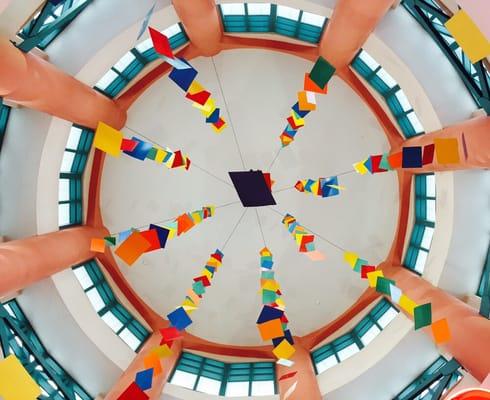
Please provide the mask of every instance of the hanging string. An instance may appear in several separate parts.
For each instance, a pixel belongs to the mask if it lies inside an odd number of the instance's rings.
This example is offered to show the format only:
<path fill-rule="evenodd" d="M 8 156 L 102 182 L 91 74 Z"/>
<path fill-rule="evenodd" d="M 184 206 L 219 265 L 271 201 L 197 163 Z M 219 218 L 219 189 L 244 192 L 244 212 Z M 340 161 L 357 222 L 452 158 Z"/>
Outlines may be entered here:
<path fill-rule="evenodd" d="M 233 133 L 236 145 L 241 161 L 243 169 L 246 169 L 244 160 L 240 145 L 239 144 L 237 135 L 234 126 L 226 98 L 224 94 L 223 86 L 222 85 L 221 80 L 217 71 L 216 65 L 213 57 L 211 57 L 212 62 L 216 76 L 217 80 L 224 103 L 225 108 L 229 119 L 229 123 Z"/>
<path fill-rule="evenodd" d="M 337 249 L 343 253 L 345 253 L 347 250 L 342 247 L 343 246 L 338 245 L 326 238 L 317 233 L 309 228 L 302 224 L 303 227 L 317 237 L 321 239 Z M 283 217 L 287 214 L 283 213 L 271 207 L 267 208 L 274 212 Z"/>
<path fill-rule="evenodd" d="M 202 167 L 194 161 L 192 159 L 192 165 L 217 180 L 233 188 L 235 187 L 230 183 L 214 174 L 206 169 Z M 137 131 L 126 125 L 125 128 L 126 128 L 131 131 L 135 134 L 142 137 L 158 147 L 164 148 L 166 146 L 164 146 L 145 135 L 140 132 Z"/>
<path fill-rule="evenodd" d="M 225 241 L 223 245 L 220 249 L 220 250 L 224 251 L 225 248 L 231 238 L 240 224 L 248 209 L 246 208 L 235 225 L 227 239 Z"/>
<path fill-rule="evenodd" d="M 267 172 L 271 172 L 273 166 L 281 153 L 281 152 L 283 148 L 284 147 L 281 147 L 276 154 L 274 158 L 270 164 Z"/>
<path fill-rule="evenodd" d="M 255 211 L 258 223 L 262 238 L 264 246 L 264 247 L 268 247 L 266 245 L 266 242 L 262 226 L 260 217 L 259 216 L 257 208 L 255 208 Z"/>

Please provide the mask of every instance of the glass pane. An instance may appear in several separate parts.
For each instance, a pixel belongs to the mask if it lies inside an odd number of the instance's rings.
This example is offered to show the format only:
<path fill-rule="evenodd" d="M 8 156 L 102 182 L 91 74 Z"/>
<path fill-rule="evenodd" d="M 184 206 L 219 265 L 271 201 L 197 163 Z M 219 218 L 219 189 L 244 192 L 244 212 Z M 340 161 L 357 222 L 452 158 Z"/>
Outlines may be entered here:
<path fill-rule="evenodd" d="M 384 329 L 398 314 L 398 313 L 394 308 L 390 307 L 378 320 L 377 323 Z"/>
<path fill-rule="evenodd" d="M 259 396 L 274 395 L 275 393 L 274 381 L 255 381 L 253 382 L 252 383 L 252 388 L 251 395 L 254 396 Z"/>
<path fill-rule="evenodd" d="M 131 62 L 134 61 L 135 57 L 131 52 L 127 52 L 114 66 L 114 68 L 118 70 L 120 72 L 124 71 Z"/>
<path fill-rule="evenodd" d="M 107 88 L 118 76 L 116 72 L 111 69 L 97 82 L 95 86 L 100 89 L 103 90 Z"/>
<path fill-rule="evenodd" d="M 249 382 L 228 382 L 226 386 L 226 391 L 225 395 L 231 397 L 244 396 L 248 396 L 249 386 Z"/>
<path fill-rule="evenodd" d="M 104 302 L 101 297 L 96 288 L 94 288 L 86 292 L 86 294 L 95 310 L 98 312 L 99 311 L 105 306 Z"/>
<path fill-rule="evenodd" d="M 134 350 L 138 348 L 141 343 L 141 342 L 129 329 L 125 328 L 119 335 L 120 338 Z"/>
<path fill-rule="evenodd" d="M 398 100 L 403 110 L 406 111 L 410 110 L 412 108 L 407 97 L 403 91 L 403 90 L 400 89 L 400 90 L 396 92 L 395 96 Z"/>
<path fill-rule="evenodd" d="M 117 332 L 121 329 L 123 325 L 114 315 L 111 311 L 107 311 L 102 317 L 102 318 L 107 325 L 115 332 Z"/>
<path fill-rule="evenodd" d="M 83 131 L 79 128 L 72 126 L 71 128 L 66 147 L 67 149 L 76 150 L 78 146 L 82 132 Z"/>
<path fill-rule="evenodd" d="M 153 47 L 153 44 L 151 38 L 148 38 L 148 39 L 136 45 L 136 50 L 141 53 L 142 53 L 149 49 Z"/>
<path fill-rule="evenodd" d="M 213 395 L 219 395 L 221 385 L 221 381 L 216 380 L 207 378 L 201 376 L 197 385 L 196 390 L 205 393 Z"/>
<path fill-rule="evenodd" d="M 409 112 L 411 113 L 407 114 L 407 117 L 412 125 L 417 134 L 424 131 L 424 129 L 420 121 L 416 115 L 415 112 Z"/>
<path fill-rule="evenodd" d="M 426 261 L 428 254 L 428 252 L 421 250 L 420 249 L 417 256 L 417 260 L 414 268 L 417 272 L 422 273 L 424 269 Z"/>
<path fill-rule="evenodd" d="M 320 27 L 323 27 L 326 18 L 322 16 L 315 14 L 307 12 L 303 12 L 301 19 L 301 22 L 312 25 Z"/>
<path fill-rule="evenodd" d="M 59 179 L 59 201 L 66 201 L 70 200 L 69 192 L 69 186 L 70 180 L 68 179 Z"/>
<path fill-rule="evenodd" d="M 338 363 L 336 358 L 335 355 L 332 355 L 327 358 L 316 364 L 317 369 L 318 373 L 321 373 L 330 368 Z"/>
<path fill-rule="evenodd" d="M 197 377 L 197 375 L 182 371 L 178 370 L 176 370 L 174 374 L 170 383 L 186 388 L 193 390 Z"/>
<path fill-rule="evenodd" d="M 173 25 L 163 30 L 162 33 L 163 33 L 169 38 L 183 31 L 181 29 L 178 23 Z"/>
<path fill-rule="evenodd" d="M 424 232 L 420 246 L 426 249 L 429 249 L 431 244 L 432 236 L 433 238 L 434 228 L 429 227 L 425 227 Z"/>
<path fill-rule="evenodd" d="M 220 5 L 223 14 L 226 15 L 245 15 L 245 7 L 243 3 L 226 3 Z"/>
<path fill-rule="evenodd" d="M 298 21 L 300 10 L 286 6 L 277 5 L 277 16 L 287 18 L 296 21 Z"/>
<path fill-rule="evenodd" d="M 92 279 L 91 279 L 86 270 L 83 266 L 79 268 L 73 270 L 73 271 L 76 277 L 80 283 L 83 289 L 87 289 L 89 287 L 93 285 Z"/>
<path fill-rule="evenodd" d="M 271 11 L 271 4 L 269 3 L 248 3 L 247 8 L 248 6 L 248 14 L 251 15 L 270 15 Z"/>
<path fill-rule="evenodd" d="M 338 356 L 340 360 L 340 361 L 344 361 L 346 359 L 359 352 L 359 348 L 358 348 L 357 344 L 354 343 L 338 352 Z"/>
<path fill-rule="evenodd" d="M 359 54 L 359 58 L 373 71 L 377 69 L 380 65 L 366 52 L 364 50 Z"/>
<path fill-rule="evenodd" d="M 430 199 L 428 200 L 427 201 L 427 206 L 426 217 L 428 221 L 435 222 L 436 205 L 435 200 Z"/>
<path fill-rule="evenodd" d="M 373 325 L 361 338 L 361 340 L 364 346 L 365 346 L 371 342 L 380 332 L 380 329 L 375 325 Z"/>
<path fill-rule="evenodd" d="M 426 195 L 429 197 L 435 197 L 436 193 L 435 192 L 435 175 L 427 175 L 426 178 Z"/>
<path fill-rule="evenodd" d="M 60 171 L 63 172 L 67 173 L 71 172 L 71 170 L 75 156 L 75 153 L 65 151 L 63 155 L 63 157 Z"/>
<path fill-rule="evenodd" d="M 378 77 L 390 88 L 390 89 L 397 85 L 397 83 L 394 79 L 387 71 L 382 68 L 377 72 Z"/>
<path fill-rule="evenodd" d="M 58 214 L 59 218 L 59 225 L 62 226 L 69 225 L 70 223 L 70 205 L 68 204 L 60 204 L 59 206 L 59 210 Z"/>

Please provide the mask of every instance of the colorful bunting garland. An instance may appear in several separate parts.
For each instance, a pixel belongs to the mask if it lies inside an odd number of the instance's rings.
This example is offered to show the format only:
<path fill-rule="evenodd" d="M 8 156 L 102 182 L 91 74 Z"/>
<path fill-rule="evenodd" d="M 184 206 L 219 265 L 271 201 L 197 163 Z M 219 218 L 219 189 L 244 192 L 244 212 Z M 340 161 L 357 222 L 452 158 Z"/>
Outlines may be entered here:
<path fill-rule="evenodd" d="M 188 231 L 204 220 L 214 215 L 215 210 L 215 206 L 206 206 L 198 210 L 182 214 L 166 225 L 162 226 L 154 224 L 150 224 L 148 229 L 143 231 L 132 229 L 122 232 L 117 235 L 110 235 L 102 239 L 94 237 L 91 241 L 91 251 L 104 253 L 106 246 L 112 247 L 119 244 L 115 252 L 119 257 L 129 265 L 134 264 L 142 254 L 163 248 L 165 248 L 167 240 L 171 239 Z"/>
<path fill-rule="evenodd" d="M 316 236 L 310 233 L 303 227 L 297 223 L 296 218 L 289 214 L 286 214 L 282 221 L 294 238 L 296 242 L 299 247 L 299 252 L 306 254 L 312 261 L 319 261 L 325 258 L 324 254 L 316 250 L 314 242 Z"/>
<path fill-rule="evenodd" d="M 181 305 L 166 316 L 170 323 L 170 327 L 159 330 L 162 337 L 160 345 L 151 350 L 146 356 L 143 361 L 145 369 L 136 373 L 134 380 L 118 398 L 118 400 L 130 400 L 147 399 L 150 397 L 144 392 L 152 388 L 153 378 L 159 375 L 163 372 L 161 360 L 169 357 L 173 354 L 171 348 L 174 341 L 183 339 L 182 333 L 192 322 L 189 315 L 197 309 L 204 293 L 206 288 L 210 286 L 215 273 L 222 264 L 223 254 L 218 248 L 210 257 L 200 275 L 194 278 L 194 282 L 191 288 L 187 291 L 187 295 Z"/>
<path fill-rule="evenodd" d="M 170 169 L 184 167 L 187 171 L 192 163 L 188 156 L 182 154 L 180 150 L 174 151 L 167 148 L 165 150 L 142 140 L 136 137 L 129 139 L 123 138 L 123 133 L 102 122 L 99 121 L 95 134 L 93 145 L 96 148 L 114 157 L 119 157 L 122 152 L 132 157 L 142 161 L 146 159 L 154 160 L 157 164 L 163 164 Z"/>
<path fill-rule="evenodd" d="M 206 119 L 206 123 L 210 123 L 216 133 L 220 133 L 226 126 L 226 122 L 220 115 L 220 109 L 216 107 L 215 100 L 211 97 L 211 93 L 204 88 L 195 78 L 198 73 L 187 60 L 176 58 L 170 45 L 168 38 L 162 33 L 150 27 L 149 29 L 151 38 L 156 52 L 166 61 L 174 67 L 168 77 L 187 94 L 185 97 L 193 102 L 193 107 L 199 109 Z"/>
<path fill-rule="evenodd" d="M 345 187 L 338 185 L 338 180 L 337 175 L 329 178 L 320 178 L 317 180 L 308 179 L 304 180 L 300 180 L 295 184 L 295 188 L 300 192 L 305 192 L 320 196 L 324 198 L 329 197 L 335 196 L 340 194 L 340 190 L 345 190 Z"/>
<path fill-rule="evenodd" d="M 368 261 L 360 258 L 356 253 L 350 252 L 344 252 L 344 261 L 356 272 L 360 274 L 362 279 L 367 279 L 369 286 L 378 292 L 388 296 L 405 311 L 409 314 L 414 317 L 415 330 L 431 325 L 434 340 L 438 345 L 447 342 L 450 338 L 450 332 L 447 320 L 444 318 L 432 323 L 432 312 L 431 303 L 419 305 L 402 292 L 402 290 L 396 286 L 396 282 L 385 277 L 382 270 L 378 269 L 374 265 L 370 265 Z"/>
<path fill-rule="evenodd" d="M 320 56 L 316 61 L 310 73 L 305 74 L 303 91 L 298 92 L 298 101 L 292 106 L 290 115 L 287 119 L 288 124 L 280 136 L 282 147 L 286 147 L 293 141 L 298 130 L 304 126 L 304 117 L 311 111 L 316 110 L 316 100 L 315 93 L 322 94 L 327 94 L 327 84 L 335 72 L 335 68 L 326 60 Z"/>

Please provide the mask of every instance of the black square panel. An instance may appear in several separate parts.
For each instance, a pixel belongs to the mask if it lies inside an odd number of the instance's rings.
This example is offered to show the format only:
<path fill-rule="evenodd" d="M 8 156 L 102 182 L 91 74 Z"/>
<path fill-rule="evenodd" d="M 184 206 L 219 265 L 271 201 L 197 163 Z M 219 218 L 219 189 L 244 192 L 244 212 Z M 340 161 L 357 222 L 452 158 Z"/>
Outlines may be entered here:
<path fill-rule="evenodd" d="M 274 198 L 262 172 L 263 171 L 254 171 L 246 171 L 228 172 L 241 201 L 244 207 L 257 207 L 275 205 L 276 203 Z"/>

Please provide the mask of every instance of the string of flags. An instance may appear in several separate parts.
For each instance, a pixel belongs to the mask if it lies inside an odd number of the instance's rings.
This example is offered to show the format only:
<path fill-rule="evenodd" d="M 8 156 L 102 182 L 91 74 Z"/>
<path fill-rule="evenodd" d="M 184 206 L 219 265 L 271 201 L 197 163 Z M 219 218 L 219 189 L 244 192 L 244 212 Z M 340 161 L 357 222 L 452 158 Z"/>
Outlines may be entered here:
<path fill-rule="evenodd" d="M 451 335 L 447 319 L 445 318 L 432 322 L 432 310 L 431 303 L 422 304 L 420 305 L 403 293 L 401 289 L 397 287 L 395 281 L 384 277 L 383 271 L 372 265 L 366 260 L 361 259 L 355 252 L 344 252 L 344 260 L 355 272 L 359 273 L 362 279 L 367 279 L 369 286 L 378 292 L 388 296 L 405 311 L 414 318 L 415 330 L 431 325 L 432 336 L 436 344 L 441 344 L 450 340 Z"/>
<path fill-rule="evenodd" d="M 115 235 L 110 235 L 103 238 L 93 238 L 91 241 L 91 251 L 103 253 L 107 246 L 112 247 L 119 245 L 115 250 L 115 254 L 130 266 L 136 262 L 142 254 L 165 248 L 166 244 L 168 240 L 187 232 L 195 226 L 208 218 L 213 216 L 215 212 L 215 206 L 205 206 L 198 210 L 185 213 L 180 215 L 170 222 L 163 226 L 154 224 L 150 224 L 147 230 L 140 231 L 136 229 L 130 229 Z"/>
<path fill-rule="evenodd" d="M 295 184 L 295 188 L 300 192 L 305 192 L 313 194 L 324 198 L 339 195 L 341 190 L 347 189 L 343 186 L 340 186 L 338 180 L 338 176 L 334 176 L 329 178 L 320 178 L 316 180 L 308 179 L 304 180 L 300 180 Z"/>
<path fill-rule="evenodd" d="M 335 72 L 335 68 L 326 60 L 320 56 L 316 61 L 310 73 L 306 73 L 304 79 L 304 86 L 302 91 L 298 92 L 298 101 L 292 106 L 290 115 L 287 119 L 287 123 L 286 127 L 280 136 L 282 147 L 286 147 L 293 141 L 299 129 L 305 125 L 304 117 L 311 111 L 316 110 L 316 100 L 315 93 L 322 94 L 326 94 L 328 90 L 327 84 Z"/>
<path fill-rule="evenodd" d="M 299 252 L 303 253 L 309 257 L 313 261 L 320 261 L 325 259 L 325 255 L 317 250 L 316 250 L 314 241 L 316 236 L 310 233 L 302 226 L 297 222 L 295 217 L 289 214 L 286 214 L 283 219 L 282 222 L 294 238 L 296 242 L 299 247 Z"/>
<path fill-rule="evenodd" d="M 224 254 L 218 248 L 210 256 L 204 268 L 198 276 L 193 279 L 192 287 L 188 289 L 186 297 L 180 306 L 168 314 L 166 318 L 170 321 L 170 326 L 159 331 L 162 337 L 160 345 L 149 351 L 143 361 L 145 369 L 136 373 L 134 380 L 118 398 L 118 400 L 130 400 L 149 399 L 149 396 L 144 392 L 152 388 L 153 378 L 163 373 L 162 364 L 163 359 L 170 357 L 173 353 L 171 348 L 174 341 L 183 339 L 183 332 L 192 322 L 190 314 L 197 310 L 207 287 L 211 286 L 211 282 L 216 271 L 221 267 Z"/>
<path fill-rule="evenodd" d="M 99 122 L 95 134 L 93 143 L 93 147 L 98 149 L 114 157 L 119 157 L 122 152 L 133 158 L 143 161 L 146 159 L 154 160 L 157 164 L 164 164 L 167 168 L 171 169 L 183 167 L 187 170 L 190 168 L 191 162 L 190 158 L 179 150 L 174 151 L 168 148 L 163 149 L 143 140 L 133 136 L 131 139 L 124 138 L 122 132 L 111 127 L 103 122 Z"/>
<path fill-rule="evenodd" d="M 384 172 L 395 169 L 404 168 L 420 168 L 426 165 L 431 164 L 436 160 L 438 164 L 457 164 L 460 162 L 459 143 L 457 138 L 436 138 L 433 143 L 428 144 L 424 146 L 404 146 L 401 151 L 390 154 L 386 153 L 379 155 L 371 155 L 365 160 L 353 164 L 354 169 L 362 176 L 368 172 L 372 174 Z M 462 136 L 462 145 L 464 153 L 464 157 L 467 158 L 467 152 L 464 134 Z"/>
<path fill-rule="evenodd" d="M 197 108 L 203 115 L 216 133 L 220 133 L 226 126 L 226 122 L 220 115 L 220 108 L 217 108 L 215 100 L 211 97 L 211 93 L 208 91 L 195 79 L 198 73 L 191 65 L 188 61 L 182 58 L 176 58 L 171 47 L 167 36 L 157 30 L 150 27 L 149 30 L 151 39 L 156 53 L 173 67 L 168 77 L 187 94 L 185 97 L 193 102 L 193 107 Z"/>

